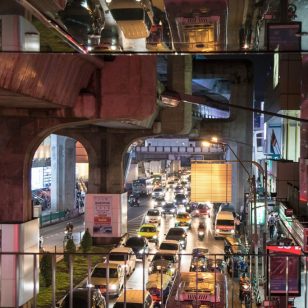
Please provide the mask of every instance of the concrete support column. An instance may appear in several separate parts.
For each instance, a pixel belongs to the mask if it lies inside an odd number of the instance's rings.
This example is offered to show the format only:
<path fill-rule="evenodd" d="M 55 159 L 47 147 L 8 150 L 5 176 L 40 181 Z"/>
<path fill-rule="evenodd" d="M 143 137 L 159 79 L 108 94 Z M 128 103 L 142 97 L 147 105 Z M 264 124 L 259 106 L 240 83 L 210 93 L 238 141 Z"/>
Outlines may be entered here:
<path fill-rule="evenodd" d="M 63 210 L 67 209 L 72 210 L 75 208 L 75 189 L 76 177 L 75 173 L 76 157 L 76 150 L 75 146 L 76 142 L 75 140 L 70 138 L 52 134 L 51 137 L 51 176 L 52 180 L 51 193 L 51 211 Z"/>
<path fill-rule="evenodd" d="M 192 92 L 192 58 L 190 55 L 184 56 L 168 56 L 168 89 L 180 92 L 180 93 L 191 94 Z M 180 103 L 178 107 L 174 108 L 162 109 L 161 114 L 162 132 L 172 134 L 186 134 L 190 133 L 192 126 L 192 105 L 188 104 Z"/>

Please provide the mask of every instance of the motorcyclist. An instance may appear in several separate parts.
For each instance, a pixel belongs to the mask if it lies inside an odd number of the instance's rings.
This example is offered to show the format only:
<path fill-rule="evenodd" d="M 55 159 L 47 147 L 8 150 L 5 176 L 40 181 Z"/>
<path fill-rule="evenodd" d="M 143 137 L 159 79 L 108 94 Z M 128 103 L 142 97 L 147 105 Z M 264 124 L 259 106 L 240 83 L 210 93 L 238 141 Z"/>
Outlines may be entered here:
<path fill-rule="evenodd" d="M 205 234 L 205 226 L 204 222 L 200 222 L 198 227 L 198 231 L 197 229 L 199 239 L 203 239 Z"/>
<path fill-rule="evenodd" d="M 73 225 L 70 221 L 68 224 L 67 222 L 66 229 L 67 233 L 72 233 L 73 231 Z"/>

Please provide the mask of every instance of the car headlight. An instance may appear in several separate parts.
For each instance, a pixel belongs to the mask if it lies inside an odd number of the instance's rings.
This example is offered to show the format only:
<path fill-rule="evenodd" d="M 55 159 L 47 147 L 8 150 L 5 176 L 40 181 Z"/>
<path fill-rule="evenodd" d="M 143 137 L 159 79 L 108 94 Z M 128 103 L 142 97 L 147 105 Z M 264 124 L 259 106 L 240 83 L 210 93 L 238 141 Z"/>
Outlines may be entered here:
<path fill-rule="evenodd" d="M 109 289 L 112 290 L 117 290 L 118 286 L 117 284 L 109 284 Z"/>
<path fill-rule="evenodd" d="M 186 207 L 186 210 L 189 210 L 189 207 Z"/>
<path fill-rule="evenodd" d="M 154 234 L 153 239 L 157 239 L 157 235 L 155 235 Z"/>
<path fill-rule="evenodd" d="M 140 234 L 137 235 L 140 239 L 141 235 Z"/>
<path fill-rule="evenodd" d="M 144 249 L 142 249 L 138 251 L 139 254 L 143 254 L 145 252 Z"/>
<path fill-rule="evenodd" d="M 203 231 L 199 231 L 198 233 L 201 237 L 202 235 L 203 237 L 204 233 Z"/>
<path fill-rule="evenodd" d="M 220 229 L 217 229 L 216 232 L 219 233 L 220 233 Z"/>
<path fill-rule="evenodd" d="M 170 212 L 174 213 L 175 211 L 175 209 L 171 209 Z"/>
<path fill-rule="evenodd" d="M 234 233 L 235 231 L 236 230 L 231 230 L 231 233 Z"/>
<path fill-rule="evenodd" d="M 191 265 L 192 268 L 196 267 L 194 266 L 196 265 Z"/>
<path fill-rule="evenodd" d="M 167 203 L 163 201 L 161 204 L 164 205 Z"/>

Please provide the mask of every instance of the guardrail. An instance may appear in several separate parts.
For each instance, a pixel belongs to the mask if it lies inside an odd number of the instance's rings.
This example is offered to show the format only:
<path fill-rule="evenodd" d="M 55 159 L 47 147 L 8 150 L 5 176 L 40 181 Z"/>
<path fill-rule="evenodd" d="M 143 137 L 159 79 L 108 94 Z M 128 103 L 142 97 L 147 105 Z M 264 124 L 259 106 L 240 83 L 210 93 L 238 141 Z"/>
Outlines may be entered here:
<path fill-rule="evenodd" d="M 78 216 L 79 215 L 83 214 L 79 209 L 75 209 L 72 211 L 68 211 L 70 212 L 64 211 L 62 211 L 50 212 L 46 214 L 41 214 L 39 218 L 40 218 L 40 227 L 41 227 L 54 223 L 58 223 L 56 222 L 67 220 Z"/>
<path fill-rule="evenodd" d="M 254 275 L 254 262 L 255 254 L 208 254 L 204 255 L 179 253 L 174 264 L 170 261 L 160 264 L 155 268 L 154 263 L 149 267 L 153 254 L 143 254 L 141 261 L 137 266 L 136 274 L 132 272 L 131 277 L 123 275 L 122 280 L 123 285 L 119 286 L 119 293 L 137 289 L 152 292 L 152 297 L 157 299 L 160 295 L 159 290 L 168 288 L 164 295 L 162 307 L 173 307 L 188 303 L 195 307 L 196 303 L 218 307 L 227 307 L 231 302 L 233 307 L 241 307 L 242 301 L 240 283 L 242 276 L 248 277 L 250 282 L 249 294 L 251 300 L 249 307 L 263 304 L 265 297 L 265 292 L 269 292 L 266 300 L 276 302 L 279 296 L 284 296 L 281 300 L 295 302 L 296 307 L 307 307 L 307 289 L 308 277 L 306 264 L 301 272 L 300 262 L 308 257 L 301 255 L 274 253 L 263 255 L 258 255 L 259 258 L 267 258 L 268 263 L 268 280 L 264 285 L 260 286 Z M 99 288 L 105 293 L 106 307 L 114 300 L 108 292 L 110 280 L 110 266 L 112 258 L 108 252 L 100 253 L 18 253 L 0 252 L 2 264 L 16 264 L 10 278 L 15 283 L 16 289 L 15 300 L 19 301 L 25 291 L 22 287 L 24 282 L 22 277 L 27 277 L 27 292 L 32 289 L 32 307 L 56 307 L 56 303 L 68 292 L 71 301 L 73 301 L 73 289 L 78 288 Z M 49 273 L 51 284 L 48 290 L 44 285 L 38 286 L 39 282 L 44 281 L 43 274 L 42 260 L 48 254 L 51 259 Z M 100 283 L 94 280 L 92 276 L 93 270 L 97 264 L 104 262 L 106 267 L 106 276 Z M 158 280 L 154 287 L 148 286 L 150 271 L 154 272 Z M 239 268 L 239 257 L 245 259 L 248 264 L 245 271 Z M 122 267 L 125 272 L 128 267 L 130 256 L 123 257 Z M 55 262 L 58 255 L 64 256 L 61 264 Z M 2 277 L 2 286 L 5 290 L 5 280 L 9 277 Z M 164 287 L 164 282 L 166 275 L 171 275 Z M 50 300 L 47 305 L 46 300 L 48 291 Z M 197 263 L 193 263 L 192 258 L 199 258 Z M 192 263 L 198 268 L 192 267 Z M 187 279 L 192 279 L 189 283 Z"/>

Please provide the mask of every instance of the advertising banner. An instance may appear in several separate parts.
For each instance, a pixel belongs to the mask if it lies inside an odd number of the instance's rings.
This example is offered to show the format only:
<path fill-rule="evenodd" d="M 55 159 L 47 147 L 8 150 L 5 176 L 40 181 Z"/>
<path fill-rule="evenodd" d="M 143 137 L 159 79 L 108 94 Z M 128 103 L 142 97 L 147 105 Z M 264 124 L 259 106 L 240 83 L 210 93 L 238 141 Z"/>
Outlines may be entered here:
<path fill-rule="evenodd" d="M 94 213 L 94 217 L 93 234 L 112 234 L 112 196 L 97 195 L 93 197 L 94 204 L 93 209 Z"/>
<path fill-rule="evenodd" d="M 274 254 L 269 256 L 268 271 L 269 269 L 269 289 L 270 295 L 281 295 L 296 296 L 300 296 L 301 292 L 301 287 L 300 280 L 301 282 L 300 271 L 300 259 L 299 255 L 302 247 L 296 246 L 267 246 L 268 254 Z"/>

